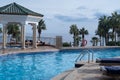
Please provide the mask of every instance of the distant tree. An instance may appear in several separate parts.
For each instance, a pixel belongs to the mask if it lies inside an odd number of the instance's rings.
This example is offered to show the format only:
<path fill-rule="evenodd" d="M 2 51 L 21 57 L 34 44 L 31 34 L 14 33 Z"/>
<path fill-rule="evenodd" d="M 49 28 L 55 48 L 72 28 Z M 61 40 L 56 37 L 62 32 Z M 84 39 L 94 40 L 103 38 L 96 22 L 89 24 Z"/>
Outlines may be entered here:
<path fill-rule="evenodd" d="M 65 42 L 63 42 L 63 47 L 71 47 L 71 43 Z"/>
<path fill-rule="evenodd" d="M 2 33 L 2 28 L 0 28 L 0 33 Z"/>
<path fill-rule="evenodd" d="M 79 46 L 79 42 L 81 41 L 81 37 L 79 36 L 75 38 L 77 39 L 76 40 L 77 46 Z"/>
<path fill-rule="evenodd" d="M 120 30 L 120 14 L 116 13 L 118 12 L 114 12 L 110 15 L 112 16 L 106 16 L 104 15 L 99 18 L 98 28 L 96 34 L 97 32 L 97 36 L 98 35 L 105 39 L 105 41 L 106 45 L 109 41 L 109 38 L 111 38 L 113 42 L 114 40 L 116 46 L 117 37 L 117 33 L 119 37 L 120 32 L 119 34 Z M 109 31 L 111 28 L 112 32 L 110 34 Z"/>
<path fill-rule="evenodd" d="M 120 39 L 120 28 L 118 28 L 117 31 L 118 36 Z"/>
<path fill-rule="evenodd" d="M 113 15 L 109 17 L 111 18 L 110 19 L 111 23 L 110 21 L 111 27 L 113 31 L 112 34 L 113 32 L 115 43 L 116 41 L 117 37 L 116 39 L 117 31 L 120 27 L 120 14 L 119 14 L 116 12 L 115 12 L 111 14 Z"/>
<path fill-rule="evenodd" d="M 0 35 L 2 32 L 2 28 L 0 28 Z"/>
<path fill-rule="evenodd" d="M 96 37 L 92 37 L 91 43 L 92 41 L 93 45 L 93 46 L 97 46 L 98 45 L 99 39 Z"/>
<path fill-rule="evenodd" d="M 39 41 L 41 36 L 42 30 L 46 30 L 46 26 L 43 19 L 41 19 L 38 23 L 37 30 L 38 28 L 38 35 Z"/>
<path fill-rule="evenodd" d="M 78 46 L 79 44 L 80 38 L 79 33 L 79 29 L 78 29 L 76 24 L 74 24 L 70 26 L 70 32 L 68 33 L 73 34 L 73 38 L 74 42 L 73 40 L 73 46 Z"/>
<path fill-rule="evenodd" d="M 103 36 L 101 37 L 105 38 L 105 43 L 107 44 L 109 36 L 108 37 L 108 32 L 110 28 L 111 24 L 110 23 L 110 18 L 104 15 L 105 16 L 102 16 L 99 18 L 98 29 L 96 33 L 97 33 L 97 35 L 101 36 L 99 37 Z M 104 42 L 104 39 L 103 40 Z"/>
<path fill-rule="evenodd" d="M 87 29 L 86 31 L 84 27 L 83 28 L 79 30 L 79 32 L 82 36 L 82 40 L 84 40 L 84 36 L 89 34 Z"/>
<path fill-rule="evenodd" d="M 8 35 L 12 35 L 12 38 L 15 38 L 17 41 L 20 35 L 20 30 L 18 25 L 16 24 L 11 24 L 7 26 L 7 33 Z"/>
<path fill-rule="evenodd" d="M 115 37 L 116 36 L 112 33 L 114 32 L 109 32 L 109 38 L 113 41 Z"/>

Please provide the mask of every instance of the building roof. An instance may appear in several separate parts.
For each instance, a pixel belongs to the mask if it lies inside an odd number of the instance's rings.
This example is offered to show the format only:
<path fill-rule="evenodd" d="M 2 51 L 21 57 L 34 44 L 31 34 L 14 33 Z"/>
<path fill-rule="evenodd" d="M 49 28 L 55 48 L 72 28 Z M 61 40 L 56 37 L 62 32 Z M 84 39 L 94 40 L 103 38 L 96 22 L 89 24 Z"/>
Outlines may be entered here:
<path fill-rule="evenodd" d="M 24 7 L 14 2 L 15 3 L 12 3 L 2 7 L 0 7 L 0 14 L 4 14 L 17 15 L 29 15 L 36 16 L 43 17 L 43 15 L 35 12 Z"/>

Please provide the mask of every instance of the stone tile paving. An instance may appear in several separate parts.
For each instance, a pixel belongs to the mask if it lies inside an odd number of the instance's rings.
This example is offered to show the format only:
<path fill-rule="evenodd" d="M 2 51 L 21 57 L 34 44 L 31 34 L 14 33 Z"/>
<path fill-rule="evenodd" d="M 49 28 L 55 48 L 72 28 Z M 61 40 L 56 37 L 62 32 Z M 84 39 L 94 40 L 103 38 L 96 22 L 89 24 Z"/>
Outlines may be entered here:
<path fill-rule="evenodd" d="M 100 68 L 99 64 L 95 63 L 88 63 L 90 64 L 86 64 L 80 68 L 75 70 L 75 71 L 68 75 L 64 80 L 120 80 L 120 77 L 112 76 L 108 75 L 110 76 L 103 74 L 105 72 L 101 71 L 100 72 Z"/>

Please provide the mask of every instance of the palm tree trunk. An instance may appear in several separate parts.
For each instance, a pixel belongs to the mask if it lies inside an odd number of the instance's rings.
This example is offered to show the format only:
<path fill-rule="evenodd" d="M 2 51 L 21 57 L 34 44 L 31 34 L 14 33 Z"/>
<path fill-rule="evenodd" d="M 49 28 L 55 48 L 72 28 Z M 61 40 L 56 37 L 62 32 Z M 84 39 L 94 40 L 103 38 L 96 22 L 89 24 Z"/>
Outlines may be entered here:
<path fill-rule="evenodd" d="M 105 42 L 105 38 L 103 36 L 102 38 L 103 45 L 104 47 Z"/>
<path fill-rule="evenodd" d="M 105 35 L 105 47 L 107 43 L 107 39 Z"/>
<path fill-rule="evenodd" d="M 95 46 L 95 40 L 93 40 L 93 46 Z"/>
<path fill-rule="evenodd" d="M 101 40 L 102 42 L 101 38 L 102 39 L 100 35 L 100 46 L 102 46 Z"/>
<path fill-rule="evenodd" d="M 39 42 L 40 40 L 40 34 L 38 34 Z"/>
<path fill-rule="evenodd" d="M 73 46 L 76 46 L 76 40 L 74 35 L 74 39 Z"/>
<path fill-rule="evenodd" d="M 105 38 L 105 42 L 107 46 L 108 40 L 108 34 L 106 34 Z"/>
<path fill-rule="evenodd" d="M 82 34 L 82 40 L 84 40 L 84 34 Z"/>
<path fill-rule="evenodd" d="M 114 33 L 112 33 L 113 38 L 112 36 L 112 41 L 113 43 L 114 39 L 115 36 L 114 35 Z"/>
<path fill-rule="evenodd" d="M 108 32 L 106 35 L 107 39 L 107 44 L 109 41 L 109 37 Z"/>
<path fill-rule="evenodd" d="M 115 46 L 117 41 L 117 35 L 115 31 Z"/>
<path fill-rule="evenodd" d="M 114 34 L 115 30 L 113 26 L 113 35 L 115 36 L 115 32 Z M 115 41 L 115 37 L 114 38 Z"/>
<path fill-rule="evenodd" d="M 98 40 L 96 40 L 96 46 L 98 46 Z"/>

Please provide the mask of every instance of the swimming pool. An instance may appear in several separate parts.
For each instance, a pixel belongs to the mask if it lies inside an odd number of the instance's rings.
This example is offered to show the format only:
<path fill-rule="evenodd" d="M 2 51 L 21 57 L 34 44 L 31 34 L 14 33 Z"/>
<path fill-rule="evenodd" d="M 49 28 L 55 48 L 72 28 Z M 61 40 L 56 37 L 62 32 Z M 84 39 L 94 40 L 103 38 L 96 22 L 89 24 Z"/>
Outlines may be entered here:
<path fill-rule="evenodd" d="M 64 71 L 68 70 L 74 67 L 75 60 L 82 50 L 60 50 L 62 51 L 54 52 L 43 52 L 29 53 L 23 54 L 25 53 L 18 54 L 14 54 L 10 55 L 0 56 L 0 80 L 49 80 L 53 77 L 59 74 Z M 120 48 L 113 48 L 111 49 L 92 49 L 95 54 L 94 53 L 95 58 L 101 57 L 99 58 L 113 57 L 120 56 Z"/>

